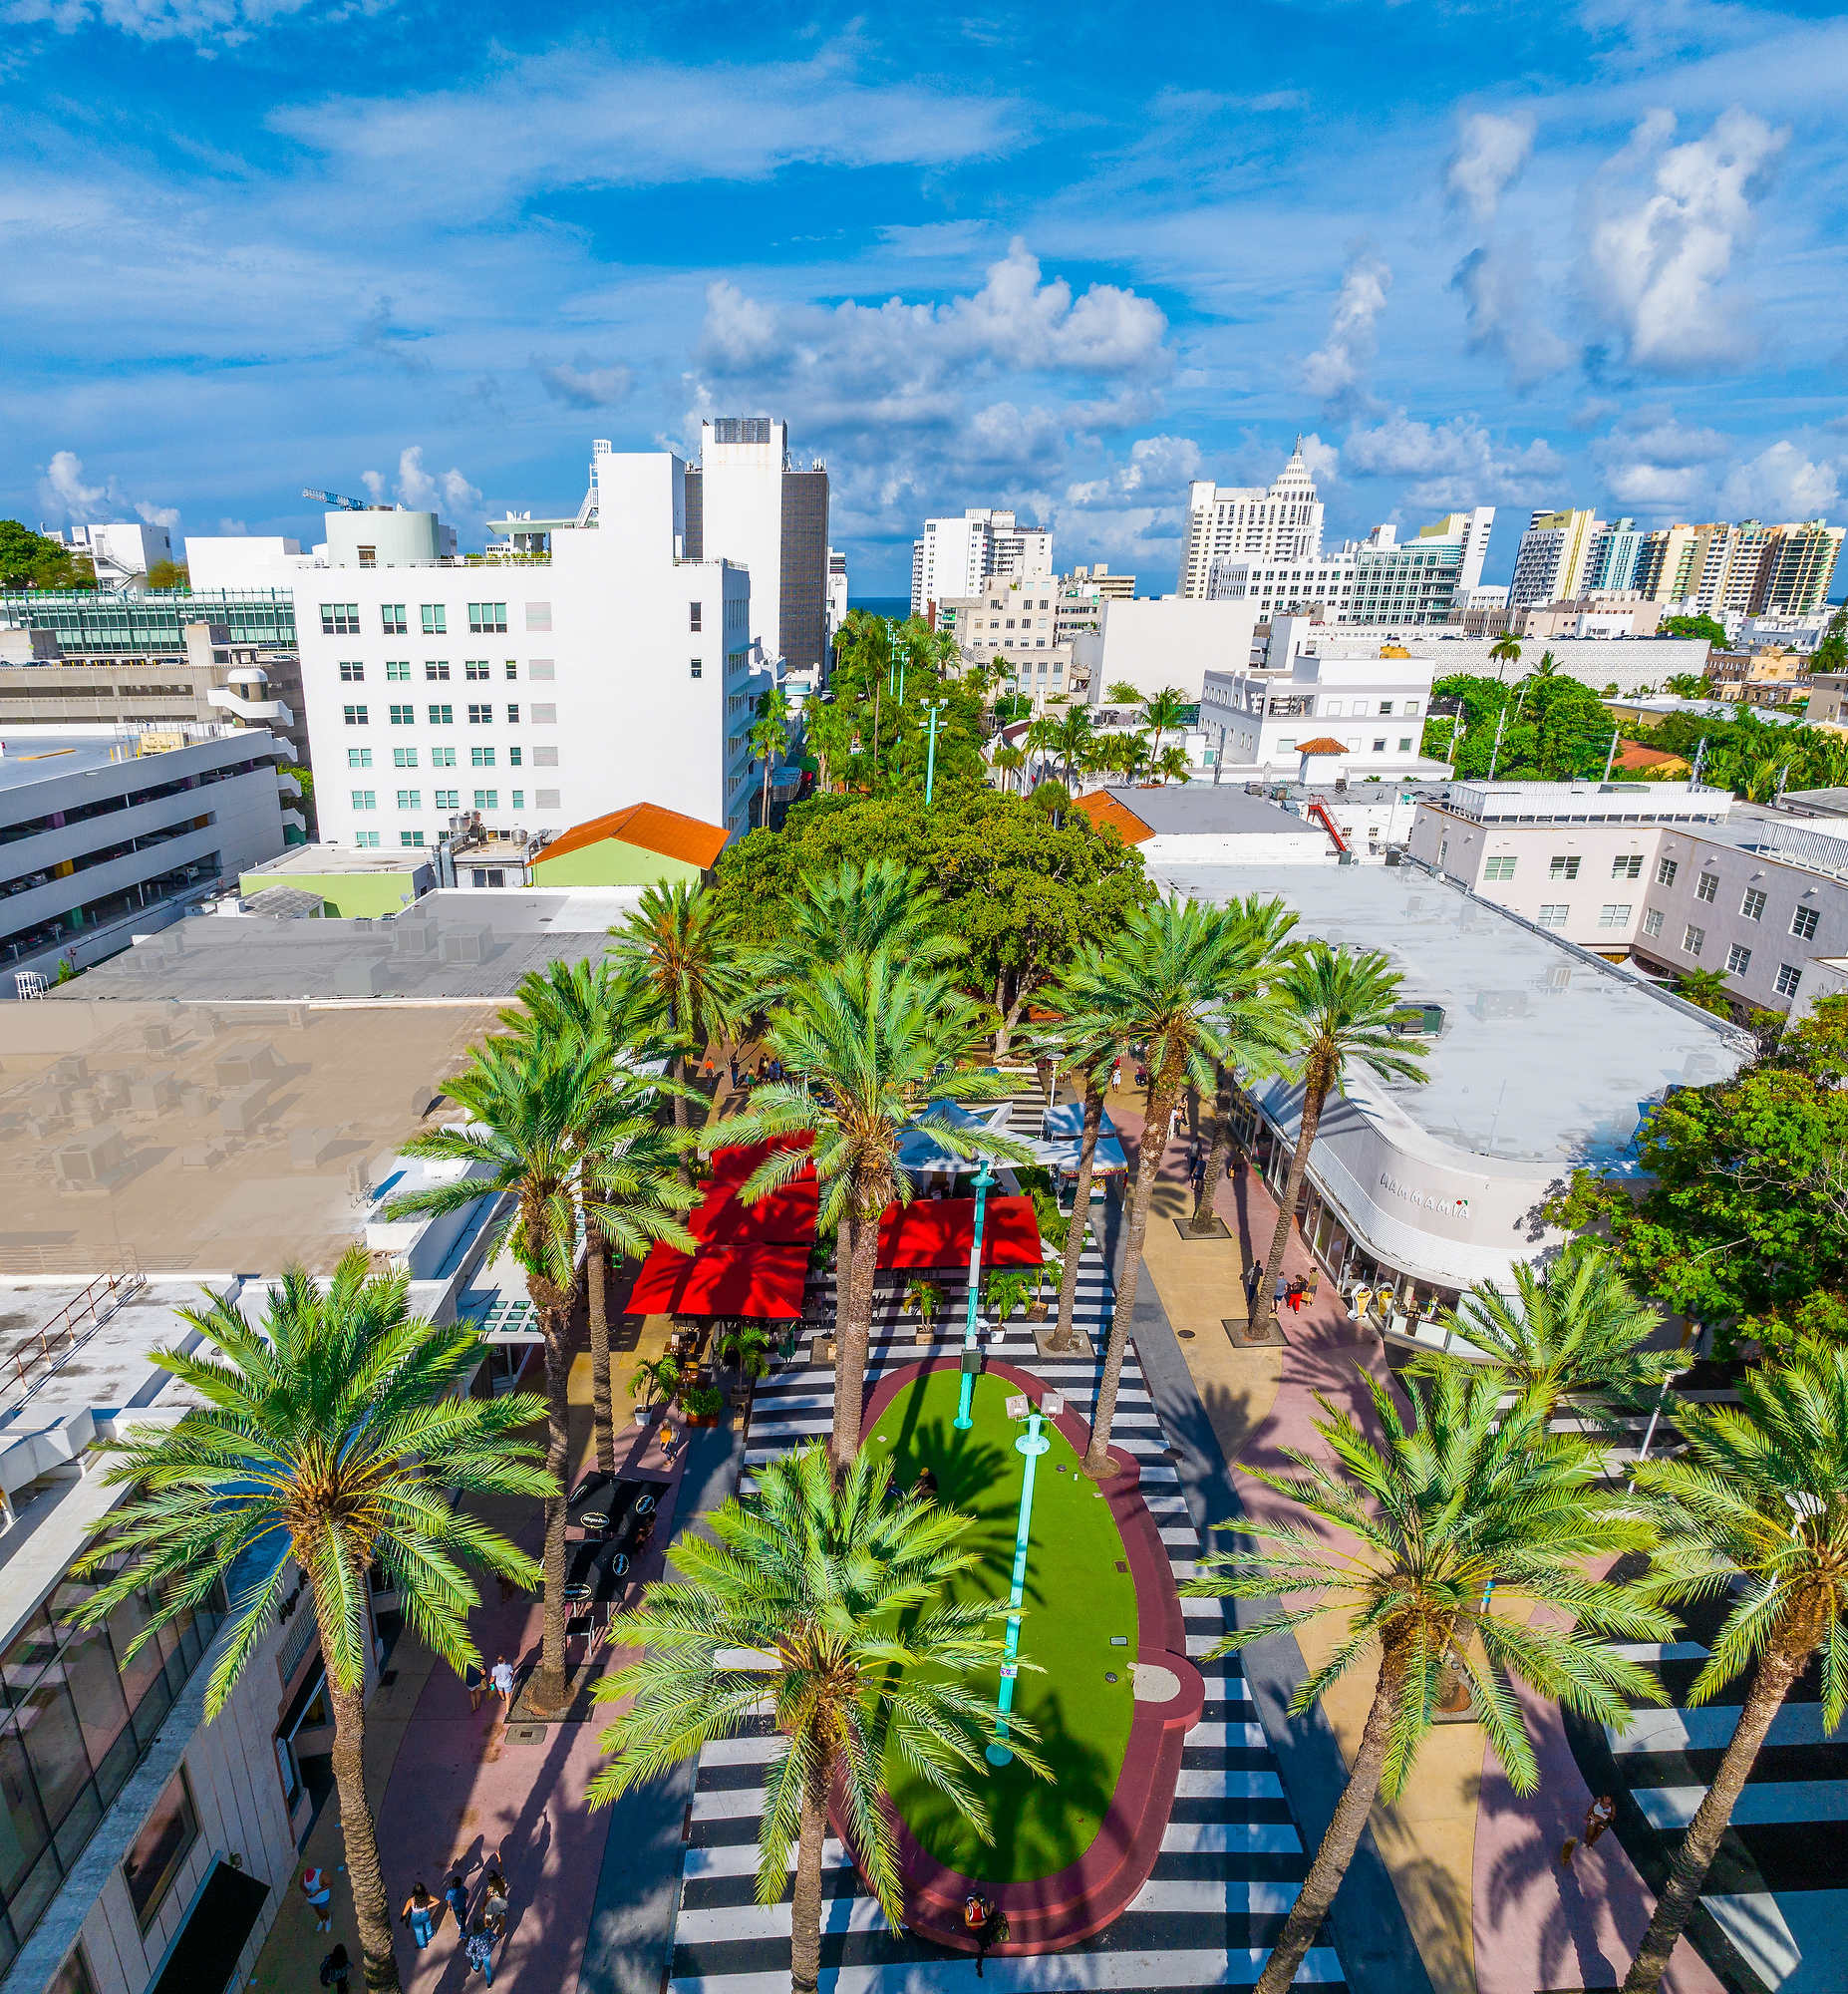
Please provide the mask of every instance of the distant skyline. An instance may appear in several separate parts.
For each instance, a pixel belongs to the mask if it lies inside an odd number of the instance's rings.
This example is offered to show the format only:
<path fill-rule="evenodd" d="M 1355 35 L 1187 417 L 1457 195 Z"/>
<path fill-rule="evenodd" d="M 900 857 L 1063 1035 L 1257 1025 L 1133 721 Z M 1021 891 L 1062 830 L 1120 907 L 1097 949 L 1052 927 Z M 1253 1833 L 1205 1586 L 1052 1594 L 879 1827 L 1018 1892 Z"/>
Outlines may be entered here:
<path fill-rule="evenodd" d="M 1839 110 L 1848 25 L 1835 8 L 1621 0 L 1449 9 L 1248 4 L 1219 18 L 1069 7 L 1055 21 L 838 8 L 654 7 L 598 28 L 572 12 L 395 0 L 311 11 L 304 0 L 3 0 L 9 141 L 0 159 L 2 513 L 52 523 L 141 513 L 182 532 L 319 532 L 304 486 L 439 505 L 473 545 L 495 510 L 575 504 L 595 436 L 624 448 L 695 448 L 703 413 L 779 415 L 800 455 L 826 458 L 855 597 L 903 594 L 922 517 L 994 502 L 1053 526 L 1060 565 L 1101 558 L 1155 593 L 1174 587 L 1187 480 L 1266 484 L 1301 430 L 1328 507 L 1328 541 L 1481 502 L 1498 507 L 1485 579 L 1505 580 L 1530 506 L 1575 503 L 1657 524 L 1670 518 L 1841 516 L 1848 473 L 1847 151 Z"/>

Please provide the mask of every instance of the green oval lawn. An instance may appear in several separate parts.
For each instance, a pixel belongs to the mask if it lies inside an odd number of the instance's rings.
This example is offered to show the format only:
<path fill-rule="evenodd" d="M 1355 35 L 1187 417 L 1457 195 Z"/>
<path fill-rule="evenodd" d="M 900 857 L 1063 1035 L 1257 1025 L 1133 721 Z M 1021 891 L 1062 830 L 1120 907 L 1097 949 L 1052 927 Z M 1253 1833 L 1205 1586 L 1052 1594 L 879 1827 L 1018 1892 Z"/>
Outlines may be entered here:
<path fill-rule="evenodd" d="M 1132 1717 L 1136 1616 L 1134 1587 L 1108 1503 L 1079 1471 L 1079 1456 L 1049 1423 L 1050 1451 L 1039 1457 L 1021 1638 L 1021 1660 L 1037 1662 L 1044 1673 L 1021 1670 L 1014 1707 L 1037 1727 L 1053 1781 L 1031 1777 L 1018 1762 L 1000 1770 L 983 1764 L 979 1783 L 994 1830 L 993 1844 L 985 1844 L 951 1804 L 914 1777 L 894 1750 L 884 1764 L 888 1789 L 913 1833 L 936 1860 L 986 1881 L 1021 1881 L 1054 1874 L 1080 1855 L 1093 1839 L 1118 1778 Z M 896 1485 L 907 1488 L 925 1466 L 937 1475 L 939 1499 L 973 1518 L 972 1540 L 984 1555 L 957 1595 L 1007 1600 L 1025 1462 L 1012 1443 L 1025 1429 L 1006 1417 L 1005 1402 L 1019 1388 L 987 1374 L 975 1380 L 973 1429 L 964 1435 L 953 1428 L 961 1377 L 937 1371 L 904 1387 L 868 1433 L 866 1448 L 892 1454 Z M 991 1679 L 975 1686 L 992 1698 L 999 1685 Z"/>

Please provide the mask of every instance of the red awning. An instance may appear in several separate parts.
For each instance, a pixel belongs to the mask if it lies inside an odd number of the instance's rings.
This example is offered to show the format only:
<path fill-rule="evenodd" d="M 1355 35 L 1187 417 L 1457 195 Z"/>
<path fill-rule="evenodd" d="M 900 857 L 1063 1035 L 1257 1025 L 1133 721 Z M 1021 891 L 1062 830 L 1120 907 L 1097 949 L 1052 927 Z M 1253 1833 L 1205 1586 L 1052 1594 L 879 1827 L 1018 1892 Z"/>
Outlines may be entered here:
<path fill-rule="evenodd" d="M 818 1187 L 812 1171 L 751 1204 L 741 1197 L 745 1177 L 715 1181 L 707 1189 L 700 1205 L 688 1216 L 687 1225 L 701 1245 L 726 1246 L 753 1243 L 813 1243 L 818 1223 Z"/>
<path fill-rule="evenodd" d="M 626 1305 L 627 1313 L 792 1319 L 801 1314 L 808 1252 L 803 1244 L 768 1243 L 706 1248 L 691 1257 L 659 1242 L 643 1264 Z"/>
<path fill-rule="evenodd" d="M 773 1149 L 806 1150 L 812 1146 L 812 1134 L 805 1130 L 756 1144 L 729 1146 L 716 1151 L 709 1162 L 708 1176 L 712 1182 L 744 1182 L 762 1164 Z"/>
<path fill-rule="evenodd" d="M 880 1269 L 967 1267 L 973 1243 L 975 1202 L 974 1198 L 919 1199 L 905 1205 L 888 1206 L 881 1218 L 877 1263 Z M 1022 1195 L 990 1197 L 985 1214 L 982 1263 L 985 1268 L 1034 1266 L 1043 1263 L 1041 1236 L 1032 1200 Z"/>

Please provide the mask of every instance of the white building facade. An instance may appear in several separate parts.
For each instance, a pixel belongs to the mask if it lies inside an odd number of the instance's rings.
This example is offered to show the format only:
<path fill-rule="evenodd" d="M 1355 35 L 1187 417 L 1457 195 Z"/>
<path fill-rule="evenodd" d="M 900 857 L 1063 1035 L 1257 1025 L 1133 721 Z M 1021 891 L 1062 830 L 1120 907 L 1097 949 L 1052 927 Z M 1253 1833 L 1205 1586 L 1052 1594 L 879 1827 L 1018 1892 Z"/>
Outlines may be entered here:
<path fill-rule="evenodd" d="M 1110 702 L 1109 687 L 1126 683 L 1142 698 L 1174 686 L 1190 702 L 1199 700 L 1208 672 L 1244 670 L 1250 660 L 1256 612 L 1248 602 L 1200 600 L 1171 596 L 1159 598 L 1104 599 L 1099 602 L 1096 628 L 1077 632 L 1072 639 L 1073 669 L 1093 707 Z"/>
<path fill-rule="evenodd" d="M 1054 574 L 1051 530 L 1022 523 L 1012 509 L 968 508 L 960 518 L 929 518 L 913 549 L 911 614 L 930 617 L 938 603 L 978 596 L 992 579 L 1050 579 Z"/>
<path fill-rule="evenodd" d="M 1290 559 L 1216 555 L 1210 563 L 1205 594 L 1210 598 L 1252 601 L 1259 617 L 1315 611 L 1327 622 L 1421 627 L 1444 624 L 1459 600 L 1478 588 L 1495 509 L 1486 506 L 1444 515 L 1401 543 L 1392 524 L 1378 525 L 1365 541 L 1347 542 L 1337 551 Z"/>
<path fill-rule="evenodd" d="M 1189 487 L 1187 516 L 1178 587 L 1182 597 L 1205 599 L 1213 561 L 1225 557 L 1248 556 L 1265 563 L 1312 561 L 1321 553 L 1324 507 L 1303 455 L 1300 435 L 1284 468 L 1268 488 L 1222 488 L 1209 481 L 1195 481 Z"/>

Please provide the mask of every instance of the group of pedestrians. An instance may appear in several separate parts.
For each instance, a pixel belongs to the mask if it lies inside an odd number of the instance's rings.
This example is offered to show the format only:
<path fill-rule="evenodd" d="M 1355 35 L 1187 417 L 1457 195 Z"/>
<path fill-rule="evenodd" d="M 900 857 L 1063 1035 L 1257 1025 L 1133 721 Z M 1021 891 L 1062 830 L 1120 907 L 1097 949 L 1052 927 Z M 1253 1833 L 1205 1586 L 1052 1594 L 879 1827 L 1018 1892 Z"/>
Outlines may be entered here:
<path fill-rule="evenodd" d="M 401 1914 L 420 1952 L 428 1947 L 435 1936 L 445 1905 L 453 1915 L 468 1967 L 480 1972 L 486 1985 L 492 1985 L 495 1947 L 505 1933 L 510 1905 L 510 1888 L 497 1861 L 490 1861 L 483 1874 L 479 1902 L 470 1919 L 470 1888 L 460 1864 L 451 1871 L 440 1899 L 432 1895 L 421 1878 L 416 1881 Z"/>
<path fill-rule="evenodd" d="M 1314 1301 L 1316 1289 L 1314 1277 L 1306 1280 L 1303 1276 L 1287 1277 L 1280 1273 L 1275 1280 L 1273 1291 L 1274 1313 L 1281 1314 L 1287 1306 L 1293 1314 L 1300 1313 L 1305 1301 Z M 1248 1311 L 1253 1308 L 1264 1270 L 1262 1261 L 1255 1261 L 1248 1267 L 1245 1277 L 1245 1289 Z"/>

